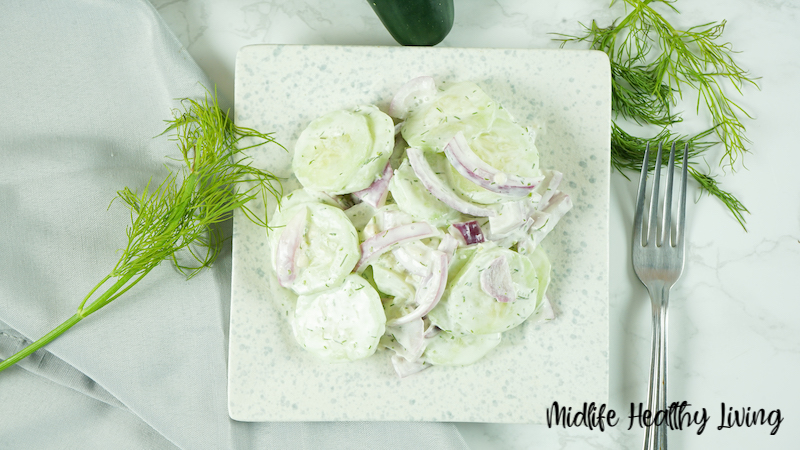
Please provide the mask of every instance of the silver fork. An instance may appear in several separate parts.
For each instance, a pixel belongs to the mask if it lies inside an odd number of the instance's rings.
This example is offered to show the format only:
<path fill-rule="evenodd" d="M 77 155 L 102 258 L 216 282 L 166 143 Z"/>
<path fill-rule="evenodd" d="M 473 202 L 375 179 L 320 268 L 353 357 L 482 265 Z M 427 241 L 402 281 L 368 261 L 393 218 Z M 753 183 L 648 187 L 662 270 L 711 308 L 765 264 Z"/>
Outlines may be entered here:
<path fill-rule="evenodd" d="M 650 383 L 648 393 L 648 408 L 654 423 L 657 411 L 665 411 L 658 416 L 663 422 L 646 427 L 643 449 L 648 450 L 667 450 L 667 425 L 666 421 L 667 399 L 666 389 L 667 383 L 667 309 L 670 289 L 681 275 L 684 265 L 684 241 L 688 143 L 685 148 L 677 213 L 677 223 L 673 224 L 671 215 L 672 205 L 673 178 L 675 162 L 675 142 L 671 146 L 663 206 L 659 223 L 659 187 L 662 156 L 662 143 L 658 147 L 649 213 L 649 220 L 643 232 L 645 200 L 649 155 L 649 143 L 646 148 L 641 172 L 633 230 L 632 261 L 635 272 L 650 294 L 652 309 L 652 342 L 650 373 Z M 675 234 L 671 235 L 674 224 Z"/>

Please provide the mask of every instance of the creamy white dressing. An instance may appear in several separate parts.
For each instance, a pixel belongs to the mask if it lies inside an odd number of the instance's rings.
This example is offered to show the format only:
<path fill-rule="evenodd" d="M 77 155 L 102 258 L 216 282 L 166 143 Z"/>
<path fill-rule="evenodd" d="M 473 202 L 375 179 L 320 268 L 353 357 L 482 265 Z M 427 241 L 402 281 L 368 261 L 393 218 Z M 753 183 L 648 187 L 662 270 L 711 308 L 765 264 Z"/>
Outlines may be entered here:
<path fill-rule="evenodd" d="M 552 319 L 552 310 L 544 295 L 549 282 L 551 263 L 538 245 L 572 205 L 569 196 L 557 190 L 562 176 L 560 172 L 540 169 L 538 153 L 529 130 L 516 123 L 511 115 L 472 82 L 454 83 L 435 88 L 432 78 L 422 77 L 401 88 L 390 109 L 401 122 L 396 127 L 391 119 L 372 105 L 362 105 L 350 111 L 334 111 L 312 122 L 297 143 L 293 169 L 304 188 L 287 195 L 271 223 L 270 242 L 274 250 L 287 223 L 304 207 L 308 213 L 296 253 L 285 241 L 280 259 L 273 254 L 273 270 L 295 270 L 287 287 L 298 294 L 292 325 L 298 344 L 328 362 L 352 361 L 372 355 L 379 347 L 393 352 L 392 363 L 399 376 L 407 376 L 434 365 L 465 365 L 474 363 L 499 344 L 503 332 L 518 326 L 545 304 L 538 318 Z M 490 191 L 459 175 L 448 158 L 455 158 L 461 169 L 480 165 L 483 173 L 492 173 Z M 441 154 L 457 133 L 461 152 Z M 535 180 L 542 184 L 520 186 L 520 180 Z M 459 233 L 469 229 L 469 239 Z M 409 153 L 417 161 L 409 164 Z M 459 155 L 473 162 L 459 161 Z"/>
<path fill-rule="evenodd" d="M 339 286 L 315 294 L 298 296 L 292 328 L 296 339 L 302 347 L 328 362 L 342 362 L 358 360 L 373 355 L 377 349 L 379 341 L 385 330 L 385 319 L 379 295 L 369 283 L 358 275 L 350 274 Z"/>

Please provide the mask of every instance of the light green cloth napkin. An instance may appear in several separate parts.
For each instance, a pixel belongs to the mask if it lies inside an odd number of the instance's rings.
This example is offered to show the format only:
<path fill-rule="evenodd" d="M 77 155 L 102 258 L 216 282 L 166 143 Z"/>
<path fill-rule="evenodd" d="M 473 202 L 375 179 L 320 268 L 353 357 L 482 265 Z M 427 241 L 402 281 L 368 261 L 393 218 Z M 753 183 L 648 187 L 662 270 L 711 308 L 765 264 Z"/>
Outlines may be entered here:
<path fill-rule="evenodd" d="M 176 144 L 161 134 L 178 97 L 201 97 L 208 80 L 147 1 L 10 0 L 0 3 L 0 358 L 6 358 L 74 313 L 82 297 L 112 268 L 126 242 L 125 229 L 131 217 L 121 203 L 108 204 L 124 186 L 141 190 L 149 179 L 162 180 L 167 156 L 176 156 Z M 238 423 L 227 417 L 226 369 L 230 292 L 230 251 L 228 247 L 214 268 L 187 282 L 166 262 L 117 301 L 81 323 L 26 361 L 0 374 L 0 448 L 27 449 L 265 449 L 366 449 L 467 448 L 452 424 L 394 423 Z"/>

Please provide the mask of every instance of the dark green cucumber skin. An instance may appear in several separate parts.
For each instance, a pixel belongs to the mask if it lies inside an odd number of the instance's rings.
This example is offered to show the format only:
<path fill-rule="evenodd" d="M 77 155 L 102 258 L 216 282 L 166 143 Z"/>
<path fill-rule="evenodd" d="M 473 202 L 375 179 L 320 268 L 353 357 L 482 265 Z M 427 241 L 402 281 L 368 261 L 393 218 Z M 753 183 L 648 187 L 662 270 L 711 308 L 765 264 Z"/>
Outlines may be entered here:
<path fill-rule="evenodd" d="M 405 46 L 432 46 L 441 42 L 448 34 L 452 28 L 454 21 L 454 7 L 453 0 L 368 0 L 372 8 L 387 30 L 398 43 Z"/>

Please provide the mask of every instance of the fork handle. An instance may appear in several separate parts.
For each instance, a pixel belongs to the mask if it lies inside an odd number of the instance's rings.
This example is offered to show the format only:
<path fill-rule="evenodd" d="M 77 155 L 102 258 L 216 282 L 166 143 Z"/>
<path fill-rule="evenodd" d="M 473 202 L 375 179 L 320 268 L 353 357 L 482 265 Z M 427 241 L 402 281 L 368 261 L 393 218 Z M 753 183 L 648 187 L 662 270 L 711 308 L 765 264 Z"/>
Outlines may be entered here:
<path fill-rule="evenodd" d="M 670 286 L 663 284 L 648 286 L 651 299 L 652 311 L 652 325 L 650 379 L 648 394 L 648 404 L 647 408 L 651 413 L 652 424 L 645 429 L 644 450 L 667 450 L 667 423 L 666 419 L 667 401 L 667 310 Z M 659 416 L 663 421 L 659 424 L 655 423 L 657 411 L 663 411 Z"/>

